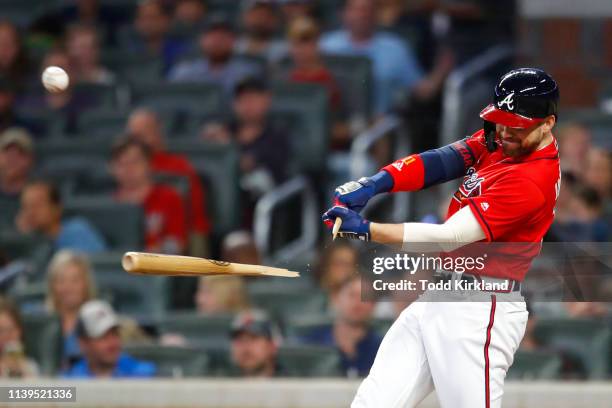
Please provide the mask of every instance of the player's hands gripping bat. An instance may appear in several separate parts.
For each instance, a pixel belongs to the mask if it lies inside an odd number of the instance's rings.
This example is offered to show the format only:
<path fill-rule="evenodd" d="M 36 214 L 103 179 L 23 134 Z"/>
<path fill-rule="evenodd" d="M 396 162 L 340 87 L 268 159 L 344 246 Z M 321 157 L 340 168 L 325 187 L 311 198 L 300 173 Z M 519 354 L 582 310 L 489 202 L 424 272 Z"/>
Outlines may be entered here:
<path fill-rule="evenodd" d="M 354 211 L 360 212 L 371 198 L 376 194 L 374 182 L 369 178 L 364 177 L 356 181 L 351 181 L 343 184 L 335 189 L 334 194 L 334 200 L 336 204 L 345 206 Z"/>
<path fill-rule="evenodd" d="M 394 182 L 392 177 L 386 170 L 381 170 L 380 172 L 370 177 L 363 177 L 357 181 L 350 181 L 336 188 L 334 194 L 334 203 L 337 205 L 343 205 L 354 211 L 359 212 L 363 209 L 370 199 L 377 194 L 390 191 L 393 187 Z"/>
<path fill-rule="evenodd" d="M 357 212 L 345 207 L 338 205 L 336 205 L 323 214 L 323 221 L 330 229 L 334 225 L 334 221 L 339 218 L 342 222 L 337 235 L 341 237 L 352 239 L 357 239 L 365 241 L 369 241 L 370 237 L 370 222 L 366 220 Z"/>

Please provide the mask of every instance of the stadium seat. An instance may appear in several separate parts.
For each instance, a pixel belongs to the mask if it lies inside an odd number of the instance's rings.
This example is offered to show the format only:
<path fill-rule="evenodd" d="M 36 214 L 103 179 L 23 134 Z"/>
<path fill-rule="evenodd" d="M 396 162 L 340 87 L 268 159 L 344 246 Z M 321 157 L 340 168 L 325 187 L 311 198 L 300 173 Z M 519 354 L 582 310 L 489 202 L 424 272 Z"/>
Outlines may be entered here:
<path fill-rule="evenodd" d="M 24 339 L 26 354 L 36 360 L 40 366 L 41 374 L 47 376 L 52 376 L 56 374 L 59 368 L 62 351 L 62 337 L 60 321 L 57 316 L 46 314 L 23 314 L 22 321 L 24 328 Z"/>
<path fill-rule="evenodd" d="M 17 215 L 19 208 L 19 201 L 17 200 L 4 199 L 0 198 L 0 214 L 2 214 L 2 217 L 0 217 L 0 231 L 11 230 L 15 229 L 15 216 Z"/>
<path fill-rule="evenodd" d="M 285 291 L 279 293 L 274 288 L 257 290 L 249 289 L 249 297 L 253 305 L 266 311 L 275 318 L 284 322 L 293 321 L 298 315 L 309 314 L 324 313 L 326 305 L 326 297 L 324 293 L 318 289 Z"/>
<path fill-rule="evenodd" d="M 306 314 L 304 313 L 293 317 L 285 323 L 285 331 L 288 339 L 292 342 L 300 343 L 303 338 L 308 336 L 311 333 L 316 330 L 331 326 L 333 323 L 333 317 L 328 313 L 316 313 Z"/>
<path fill-rule="evenodd" d="M 157 365 L 157 377 L 169 377 L 173 378 L 190 377 L 200 377 L 206 375 L 208 371 L 208 357 L 203 350 L 195 348 L 152 345 L 131 345 L 125 347 L 125 352 L 130 355 L 138 359 L 152 362 Z"/>
<path fill-rule="evenodd" d="M 163 79 L 163 64 L 160 58 L 139 53 L 124 51 L 120 49 L 106 49 L 101 54 L 101 64 L 110 69 L 118 75 L 119 81 L 129 84 L 139 83 L 146 84 L 153 84 Z"/>
<path fill-rule="evenodd" d="M 528 351 L 518 350 L 514 357 L 514 361 L 507 374 L 506 379 L 511 380 L 552 380 L 559 379 L 561 373 L 562 361 L 558 353 L 543 351 Z"/>
<path fill-rule="evenodd" d="M 86 112 L 80 116 L 77 122 L 77 126 L 79 135 L 86 138 L 97 137 L 105 138 L 115 140 L 125 132 L 125 127 L 130 114 L 130 111 L 118 111 L 110 109 L 98 109 Z M 161 112 L 159 114 L 162 125 L 162 131 L 167 135 L 172 134 L 175 124 L 175 119 L 173 113 Z"/>
<path fill-rule="evenodd" d="M 292 140 L 293 171 L 307 171 L 317 173 L 321 171 L 325 166 L 329 142 L 330 121 L 329 114 L 329 103 L 326 89 L 320 85 L 287 83 L 277 83 L 272 86 L 273 96 L 272 109 L 274 113 L 291 112 L 299 118 L 298 127 Z"/>
<path fill-rule="evenodd" d="M 369 58 L 360 56 L 353 56 L 331 55 L 331 54 L 324 57 L 325 64 L 332 72 L 339 84 L 342 96 L 343 106 L 351 112 L 358 115 L 361 120 L 368 121 L 372 113 L 372 65 Z"/>
<path fill-rule="evenodd" d="M 287 376 L 294 377 L 329 377 L 342 376 L 342 372 L 340 364 L 340 358 L 336 349 L 330 347 L 308 346 L 281 346 L 278 352 L 278 362 L 280 367 Z"/>
<path fill-rule="evenodd" d="M 173 333 L 177 333 L 183 336 L 188 342 L 188 344 L 205 348 L 222 346 L 228 343 L 230 328 L 233 316 L 224 314 L 204 315 L 191 312 L 179 313 L 174 313 L 168 314 L 156 320 L 155 324 L 160 334 Z"/>
<path fill-rule="evenodd" d="M 0 14 L 3 20 L 11 21 L 19 27 L 26 28 L 46 11 L 51 7 L 57 4 L 57 0 L 49 0 L 42 2 L 39 0 L 2 0 L 0 3 Z"/>
<path fill-rule="evenodd" d="M 105 108 L 109 109 L 119 107 L 119 96 L 117 87 L 115 85 L 105 84 L 82 83 L 74 85 L 73 90 L 74 94 L 77 95 L 81 94 L 92 100 L 96 109 Z"/>
<path fill-rule="evenodd" d="M 535 331 L 535 336 L 544 347 L 560 352 L 564 359 L 581 375 L 589 379 L 598 379 L 605 378 L 609 369 L 610 359 L 611 329 L 604 321 L 587 319 L 556 318 L 538 319 Z"/>
<path fill-rule="evenodd" d="M 9 290 L 9 297 L 19 306 L 19 310 L 23 313 L 41 313 L 45 311 L 45 305 L 47 288 L 47 284 L 46 280 L 39 280 L 31 283 L 13 285 Z"/>
<path fill-rule="evenodd" d="M 89 220 L 101 233 L 105 238 L 110 249 L 117 250 L 134 250 L 142 247 L 144 240 L 143 234 L 144 228 L 144 216 L 141 208 L 134 205 L 118 203 L 110 198 L 104 197 L 82 197 L 78 198 L 73 198 L 66 202 L 64 206 L 66 216 L 82 216 Z"/>
<path fill-rule="evenodd" d="M 158 83 L 142 85 L 136 84 L 132 90 L 132 107 L 144 106 L 164 112 L 172 112 L 185 115 L 197 115 L 214 114 L 222 112 L 224 106 L 223 91 L 221 87 L 217 85 L 201 83 Z"/>
<path fill-rule="evenodd" d="M 53 246 L 52 242 L 40 236 L 28 235 L 24 235 L 13 232 L 7 231 L 0 234 L 0 248 L 3 253 L 10 261 L 19 260 L 23 260 L 29 263 L 31 271 L 26 278 L 27 281 L 40 279 L 44 274 L 46 265 L 53 252 Z"/>
<path fill-rule="evenodd" d="M 239 224 L 240 210 L 239 203 L 238 174 L 238 152 L 235 146 L 231 145 L 211 144 L 202 142 L 182 141 L 170 141 L 168 148 L 170 152 L 185 154 L 194 166 L 205 186 L 207 200 L 208 212 L 212 221 L 213 235 L 220 237 L 236 228 Z"/>

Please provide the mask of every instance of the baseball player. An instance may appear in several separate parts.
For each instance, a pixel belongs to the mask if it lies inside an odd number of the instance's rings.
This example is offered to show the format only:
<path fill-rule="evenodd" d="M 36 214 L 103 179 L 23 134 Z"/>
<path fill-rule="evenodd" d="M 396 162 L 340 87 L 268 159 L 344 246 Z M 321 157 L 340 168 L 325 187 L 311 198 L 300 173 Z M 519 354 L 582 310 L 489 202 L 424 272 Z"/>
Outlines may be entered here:
<path fill-rule="evenodd" d="M 539 250 L 544 235 L 553 221 L 553 213 L 560 186 L 559 150 L 551 131 L 556 122 L 559 93 L 556 82 L 544 71 L 532 68 L 521 68 L 509 72 L 500 79 L 494 89 L 494 102 L 481 111 L 480 116 L 484 121 L 483 129 L 464 139 L 447 146 L 406 157 L 387 166 L 374 176 L 347 183 L 335 189 L 335 205 L 322 216 L 329 227 L 338 216 L 343 221 L 338 236 L 388 244 L 437 243 L 451 249 L 475 242 L 526 243 L 537 246 L 535 253 L 513 257 L 505 268 L 484 269 L 481 275 L 461 274 L 459 279 L 507 283 L 508 291 L 478 291 L 455 293 L 452 302 L 428 302 L 430 291 L 404 310 L 386 334 L 369 374 L 359 388 L 351 407 L 379 408 L 414 407 L 435 388 L 442 408 L 501 407 L 505 376 L 525 331 L 528 315 L 520 289 L 530 263 Z M 366 221 L 359 213 L 371 197 L 383 192 L 415 191 L 461 177 L 464 181 L 451 199 L 446 221 L 440 225 L 420 223 L 383 224 Z"/>

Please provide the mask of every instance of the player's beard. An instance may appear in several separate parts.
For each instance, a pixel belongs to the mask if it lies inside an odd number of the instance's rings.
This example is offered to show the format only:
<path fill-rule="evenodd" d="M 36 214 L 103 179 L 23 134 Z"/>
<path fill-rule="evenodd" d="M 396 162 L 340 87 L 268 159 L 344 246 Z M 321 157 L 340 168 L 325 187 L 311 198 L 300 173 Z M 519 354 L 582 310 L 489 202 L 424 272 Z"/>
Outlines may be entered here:
<path fill-rule="evenodd" d="M 539 127 L 537 127 L 524 138 L 522 140 L 515 137 L 504 138 L 499 134 L 499 139 L 504 155 L 513 158 L 518 158 L 526 156 L 536 150 L 543 137 L 543 130 Z"/>

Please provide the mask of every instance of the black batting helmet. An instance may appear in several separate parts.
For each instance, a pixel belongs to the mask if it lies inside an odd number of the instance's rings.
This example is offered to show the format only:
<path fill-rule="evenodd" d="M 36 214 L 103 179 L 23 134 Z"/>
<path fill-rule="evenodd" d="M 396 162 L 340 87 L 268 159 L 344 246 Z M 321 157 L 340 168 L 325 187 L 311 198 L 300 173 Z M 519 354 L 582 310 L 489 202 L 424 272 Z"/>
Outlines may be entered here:
<path fill-rule="evenodd" d="M 487 146 L 491 151 L 495 150 L 495 123 L 514 128 L 528 128 L 541 122 L 550 115 L 557 115 L 559 98 L 559 92 L 557 84 L 553 78 L 543 70 L 535 68 L 520 68 L 510 71 L 501 77 L 494 90 L 494 102 L 486 107 L 480 112 L 480 116 L 485 122 L 484 128 L 487 141 Z"/>
<path fill-rule="evenodd" d="M 540 122 L 550 115 L 557 115 L 559 92 L 557 84 L 553 78 L 543 70 L 534 68 L 519 68 L 504 74 L 495 87 L 494 94 L 494 102 L 481 111 L 480 116 L 483 120 L 516 128 L 527 128 Z"/>

